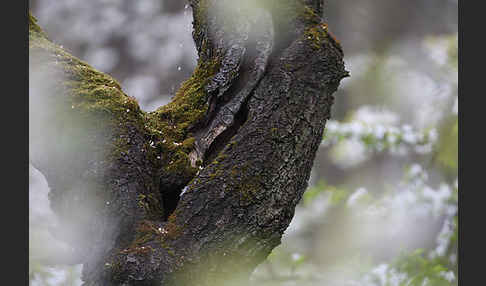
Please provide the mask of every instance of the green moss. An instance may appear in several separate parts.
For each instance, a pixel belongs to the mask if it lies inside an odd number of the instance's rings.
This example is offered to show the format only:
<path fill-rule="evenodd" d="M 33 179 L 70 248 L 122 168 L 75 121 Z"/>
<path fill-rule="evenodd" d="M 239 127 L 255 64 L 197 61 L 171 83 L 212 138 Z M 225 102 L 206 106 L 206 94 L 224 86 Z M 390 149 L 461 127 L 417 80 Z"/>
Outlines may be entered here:
<path fill-rule="evenodd" d="M 292 26 L 296 23 L 303 24 L 307 29 L 305 32 L 305 38 L 311 40 L 313 48 L 319 49 L 322 46 L 323 42 L 328 40 L 330 38 L 338 45 L 340 44 L 331 33 L 327 30 L 327 24 L 322 22 L 322 17 L 314 11 L 314 9 L 305 4 L 302 0 L 267 0 L 261 3 L 271 11 L 273 11 L 273 17 L 276 22 L 276 25 L 284 27 L 289 25 Z M 291 68 L 286 66 L 285 68 L 289 70 Z"/>
<path fill-rule="evenodd" d="M 127 152 L 130 147 L 125 135 L 129 137 L 129 131 L 126 127 L 135 128 L 156 144 L 155 148 L 147 148 L 149 157 L 158 164 L 167 165 L 167 170 L 179 172 L 190 171 L 188 175 L 194 174 L 186 155 L 192 150 L 194 142 L 189 133 L 191 127 L 198 123 L 204 116 L 208 107 L 207 96 L 205 89 L 211 78 L 219 68 L 219 60 L 204 61 L 200 60 L 198 65 L 191 78 L 184 82 L 171 103 L 152 113 L 145 113 L 141 111 L 136 100 L 124 94 L 118 82 L 110 76 L 100 72 L 66 52 L 60 47 L 50 42 L 37 24 L 35 18 L 29 14 L 29 35 L 30 51 L 34 56 L 37 52 L 42 53 L 41 59 L 47 59 L 46 64 L 54 62 L 56 69 L 59 69 L 66 78 L 61 84 L 69 91 L 68 96 L 72 103 L 72 112 L 94 121 L 106 122 L 106 126 L 113 134 L 114 142 L 112 158 L 123 152 Z M 162 162 L 158 159 L 163 151 L 166 158 L 175 157 Z"/>
<path fill-rule="evenodd" d="M 261 178 L 259 176 L 255 176 L 255 177 L 248 178 L 235 187 L 235 192 L 236 190 L 239 194 L 240 200 L 240 204 L 244 205 L 249 204 L 255 200 L 256 196 L 261 190 L 262 186 L 261 182 Z"/>
<path fill-rule="evenodd" d="M 188 152 L 192 151 L 194 147 L 195 139 L 194 137 L 189 137 L 182 142 L 182 146 L 181 147 L 184 151 Z"/>
<path fill-rule="evenodd" d="M 223 170 L 219 169 L 216 170 L 216 171 L 208 175 L 212 179 L 220 177 L 224 174 Z M 217 161 L 213 161 L 212 164 L 218 164 L 218 162 Z"/>
<path fill-rule="evenodd" d="M 248 165 L 245 164 L 241 166 L 233 166 L 229 174 L 234 182 L 230 188 L 226 189 L 231 192 L 236 192 L 239 196 L 240 204 L 244 205 L 248 204 L 252 202 L 256 199 L 258 193 L 262 190 L 263 186 L 263 180 L 261 176 L 257 175 L 248 175 L 252 173 L 251 172 Z M 214 174 L 214 176 L 222 176 L 217 171 L 223 171 L 218 169 Z M 210 178 L 212 174 L 211 173 Z"/>
<path fill-rule="evenodd" d="M 189 158 L 188 153 L 182 150 L 178 150 L 170 154 L 168 161 L 169 160 L 168 164 L 164 167 L 164 171 L 176 175 L 181 179 L 185 181 L 188 181 L 195 176 L 197 172 L 197 168 L 191 167 L 191 162 Z"/>
<path fill-rule="evenodd" d="M 160 235 L 155 224 L 148 220 L 144 220 L 136 227 L 136 234 L 135 238 L 131 244 L 126 248 L 119 252 L 126 254 L 129 253 L 142 254 L 146 254 L 149 252 L 153 251 L 152 247 L 145 245 L 148 242 L 153 240 Z"/>
<path fill-rule="evenodd" d="M 304 33 L 304 38 L 308 41 L 309 41 L 312 47 L 317 50 L 321 49 L 324 43 L 328 41 L 327 25 L 325 24 L 319 24 L 307 29 Z"/>
<path fill-rule="evenodd" d="M 124 94 L 117 83 L 110 77 L 101 73 L 96 73 L 89 67 L 69 67 L 74 76 L 78 77 L 78 80 L 65 81 L 69 87 L 72 104 L 72 110 L 82 117 L 86 120 L 95 121 L 103 128 L 112 133 L 113 143 L 109 156 L 113 159 L 119 158 L 124 153 L 128 152 L 130 145 L 129 135 L 130 131 L 128 127 L 135 128 L 140 132 L 143 132 L 143 113 L 140 109 L 135 99 Z"/>
<path fill-rule="evenodd" d="M 153 138 L 153 142 L 157 142 L 157 147 L 164 155 L 165 160 L 162 164 L 167 172 L 176 173 L 188 178 L 195 175 L 197 169 L 192 167 L 188 155 L 193 150 L 195 139 L 191 133 L 191 129 L 203 119 L 206 113 L 208 106 L 208 95 L 205 89 L 206 86 L 219 67 L 219 61 L 215 60 L 206 62 L 200 60 L 198 65 L 192 76 L 186 81 L 182 85 L 171 102 L 153 112 L 146 114 L 145 118 L 146 122 L 145 126 L 148 137 Z"/>
<path fill-rule="evenodd" d="M 195 31 L 199 32 L 201 31 L 198 30 L 206 25 L 206 20 L 208 16 L 209 7 L 210 5 L 209 0 L 200 0 L 197 6 L 197 9 L 195 15 L 195 19 L 198 23 L 198 27 L 194 27 Z"/>
<path fill-rule="evenodd" d="M 174 257 L 175 255 L 176 257 L 176 255 L 175 251 L 171 248 L 165 240 L 161 240 L 161 246 L 166 250 L 168 254 Z"/>
<path fill-rule="evenodd" d="M 190 128 L 201 120 L 204 116 L 208 107 L 208 95 L 205 90 L 206 86 L 219 67 L 219 60 L 215 60 L 208 62 L 204 62 L 200 61 L 191 78 L 184 82 L 171 102 L 155 111 L 152 115 L 153 119 L 159 122 L 163 121 L 168 122 L 168 126 L 159 126 L 165 132 L 176 140 L 182 141 Z"/>
<path fill-rule="evenodd" d="M 39 59 L 48 61 L 39 63 L 45 65 L 55 62 L 55 67 L 66 77 L 62 84 L 68 91 L 67 96 L 71 102 L 73 114 L 97 125 L 102 122 L 104 128 L 112 132 L 113 144 L 109 157 L 114 160 L 127 153 L 131 147 L 130 142 L 130 129 L 135 128 L 139 134 L 144 134 L 150 143 L 146 144 L 144 148 L 149 159 L 157 166 L 163 167 L 167 172 L 174 172 L 188 179 L 196 174 L 196 168 L 192 168 L 187 155 L 192 151 L 195 139 L 190 133 L 190 129 L 204 118 L 208 107 L 208 96 L 205 90 L 206 86 L 219 67 L 219 58 L 207 61 L 200 60 L 198 65 L 191 78 L 184 82 L 171 103 L 158 109 L 154 112 L 148 113 L 141 111 L 136 100 L 123 92 L 118 82 L 110 76 L 96 70 L 84 62 L 72 56 L 59 46 L 50 42 L 37 24 L 35 18 L 29 14 L 29 37 L 30 51 L 32 55 L 40 54 Z M 200 12 L 205 13 L 203 4 Z"/>
<path fill-rule="evenodd" d="M 228 157 L 228 155 L 226 153 L 220 152 L 217 156 L 212 162 L 212 164 L 218 165 L 216 164 L 218 164 L 222 161 Z"/>
<path fill-rule="evenodd" d="M 141 131 L 143 127 L 144 114 L 140 109 L 136 100 L 123 92 L 118 82 L 110 76 L 99 71 L 68 53 L 61 47 L 49 41 L 44 33 L 36 23 L 36 19 L 29 12 L 29 53 L 32 60 L 31 64 L 49 68 L 55 73 L 60 73 L 58 80 L 67 101 L 62 104 L 71 105 L 69 117 L 75 118 L 110 133 L 113 139 L 111 148 L 108 157 L 114 159 L 119 158 L 122 152 L 126 152 L 129 148 L 127 138 L 129 133 L 128 126 L 134 127 Z"/>
<path fill-rule="evenodd" d="M 163 210 L 160 206 L 160 201 L 156 198 L 154 194 L 151 193 L 147 195 L 143 194 L 139 194 L 137 200 L 138 198 L 138 206 L 144 210 L 148 218 L 154 219 L 158 219 L 163 214 Z"/>
<path fill-rule="evenodd" d="M 317 14 L 316 14 L 314 10 L 308 6 L 302 3 L 301 3 L 298 8 L 298 18 L 308 25 L 316 25 L 320 23 L 321 23 L 321 17 Z"/>
<path fill-rule="evenodd" d="M 28 14 L 29 22 L 29 39 L 32 38 L 42 38 L 47 39 L 47 35 L 37 24 L 37 19 L 33 16 L 31 14 L 29 10 Z"/>
<path fill-rule="evenodd" d="M 212 45 L 210 43 L 210 38 L 207 36 L 209 28 L 207 23 L 209 15 L 211 0 L 201 0 L 194 6 L 193 13 L 194 17 L 193 26 L 193 37 L 197 46 L 200 59 L 205 61 L 211 58 L 210 48 Z"/>
<path fill-rule="evenodd" d="M 135 247 L 130 247 L 122 251 L 121 252 L 121 253 L 126 254 L 145 255 L 149 255 L 148 254 L 154 251 L 154 249 L 150 246 L 133 246 Z"/>
<path fill-rule="evenodd" d="M 278 138 L 279 136 L 278 132 L 278 128 L 271 128 L 271 134 L 272 138 Z"/>
<path fill-rule="evenodd" d="M 221 161 L 227 158 L 229 156 L 225 153 L 223 152 L 220 152 L 216 158 L 218 161 Z"/>

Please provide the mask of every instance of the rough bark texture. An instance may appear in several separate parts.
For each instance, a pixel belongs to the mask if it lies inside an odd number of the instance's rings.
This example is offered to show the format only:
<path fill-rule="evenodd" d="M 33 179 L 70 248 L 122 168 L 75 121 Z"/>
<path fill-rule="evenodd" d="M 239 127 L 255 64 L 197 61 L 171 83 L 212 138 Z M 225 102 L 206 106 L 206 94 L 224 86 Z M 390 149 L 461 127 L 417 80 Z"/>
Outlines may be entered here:
<path fill-rule="evenodd" d="M 199 56 L 198 65 L 192 77 L 183 84 L 171 103 L 151 113 L 142 112 L 134 99 L 127 96 L 115 80 L 73 57 L 51 42 L 31 17 L 29 25 L 31 108 L 30 156 L 32 164 L 46 175 L 50 190 L 51 206 L 61 219 L 61 227 L 53 232 L 73 246 L 78 263 L 83 263 L 83 285 L 230 285 L 246 281 L 253 270 L 278 244 L 306 187 L 312 165 L 333 101 L 332 94 L 346 74 L 342 60 L 342 50 L 321 21 L 322 1 L 276 0 L 254 1 L 191 0 L 194 16 L 194 38 Z M 42 95 L 33 97 L 32 90 Z"/>

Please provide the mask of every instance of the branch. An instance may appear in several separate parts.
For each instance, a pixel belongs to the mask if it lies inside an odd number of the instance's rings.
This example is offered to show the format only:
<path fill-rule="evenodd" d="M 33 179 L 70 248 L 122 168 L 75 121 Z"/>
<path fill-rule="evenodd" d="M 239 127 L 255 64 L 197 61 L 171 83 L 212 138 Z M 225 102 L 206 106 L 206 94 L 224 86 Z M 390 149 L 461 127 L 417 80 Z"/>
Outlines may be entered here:
<path fill-rule="evenodd" d="M 126 96 L 115 80 L 73 57 L 49 41 L 32 17 L 29 24 L 30 70 L 35 87 L 31 87 L 32 111 L 45 106 L 31 116 L 31 162 L 48 177 L 51 205 L 63 223 L 58 235 L 85 253 L 83 279 L 88 285 L 227 285 L 233 281 L 245 281 L 253 270 L 278 244 L 306 187 L 312 165 L 333 100 L 332 94 L 343 77 L 347 76 L 342 60 L 342 50 L 318 15 L 319 7 L 296 0 L 250 2 L 258 5 L 211 0 L 191 0 L 194 17 L 194 38 L 199 54 L 198 65 L 191 78 L 185 82 L 170 103 L 151 113 L 142 112 L 134 99 Z M 37 91 L 43 96 L 35 97 L 32 91 Z"/>

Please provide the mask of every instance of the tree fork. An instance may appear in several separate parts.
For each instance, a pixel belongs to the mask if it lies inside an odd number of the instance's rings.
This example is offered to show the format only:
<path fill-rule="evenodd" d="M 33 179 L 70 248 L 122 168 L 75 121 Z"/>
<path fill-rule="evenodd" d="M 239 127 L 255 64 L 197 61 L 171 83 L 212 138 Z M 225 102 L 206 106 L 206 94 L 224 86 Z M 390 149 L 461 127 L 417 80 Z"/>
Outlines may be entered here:
<path fill-rule="evenodd" d="M 251 1 L 192 0 L 194 27 L 193 35 L 199 55 L 198 65 L 191 78 L 183 84 L 171 102 L 153 112 L 142 112 L 134 99 L 127 96 L 116 81 L 72 56 L 50 41 L 31 15 L 29 20 L 30 76 L 30 161 L 46 176 L 50 189 L 49 195 L 51 206 L 61 219 L 61 226 L 53 232 L 72 245 L 83 268 L 83 285 L 229 285 L 247 280 L 252 271 L 279 243 L 293 216 L 295 207 L 306 188 L 312 165 L 333 101 L 333 94 L 342 78 L 348 75 L 344 68 L 342 50 L 320 18 L 320 1 L 281 0 Z"/>

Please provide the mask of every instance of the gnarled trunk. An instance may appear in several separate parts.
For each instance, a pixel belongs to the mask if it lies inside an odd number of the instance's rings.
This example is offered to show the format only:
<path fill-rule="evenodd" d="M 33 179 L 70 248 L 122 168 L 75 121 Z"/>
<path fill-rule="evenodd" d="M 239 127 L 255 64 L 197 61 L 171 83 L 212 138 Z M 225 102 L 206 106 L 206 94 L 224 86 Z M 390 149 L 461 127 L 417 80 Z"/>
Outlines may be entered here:
<path fill-rule="evenodd" d="M 51 42 L 31 17 L 29 26 L 31 109 L 30 155 L 32 164 L 45 174 L 50 188 L 51 206 L 61 219 L 62 226 L 53 232 L 74 246 L 76 261 L 83 264 L 84 285 L 228 285 L 246 280 L 254 269 L 278 244 L 306 187 L 313 162 L 333 100 L 332 94 L 346 74 L 342 60 L 342 51 L 321 20 L 322 1 L 276 0 L 253 1 L 191 0 L 194 17 L 194 38 L 199 56 L 198 65 L 191 78 L 186 81 L 169 104 L 149 113 L 141 111 L 134 99 L 127 96 L 115 80 L 73 57 Z"/>

